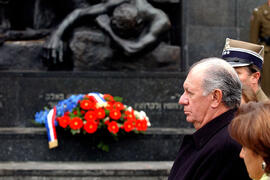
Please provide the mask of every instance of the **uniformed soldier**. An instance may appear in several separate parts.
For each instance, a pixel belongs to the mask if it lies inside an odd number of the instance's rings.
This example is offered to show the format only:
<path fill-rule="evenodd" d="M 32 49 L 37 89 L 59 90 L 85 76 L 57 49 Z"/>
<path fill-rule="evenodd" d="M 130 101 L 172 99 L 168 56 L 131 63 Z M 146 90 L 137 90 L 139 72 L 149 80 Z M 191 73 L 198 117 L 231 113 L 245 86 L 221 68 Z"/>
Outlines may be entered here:
<path fill-rule="evenodd" d="M 264 45 L 264 49 L 265 53 L 264 58 L 264 63 L 262 73 L 262 80 L 261 84 L 262 88 L 266 93 L 269 97 L 270 93 L 270 0 L 268 0 L 268 2 L 259 7 L 254 9 L 251 19 L 250 28 L 250 42 Z"/>
<path fill-rule="evenodd" d="M 263 61 L 264 51 L 264 46 L 262 45 L 255 44 L 237 40 L 235 40 L 227 38 L 226 41 L 222 54 L 222 58 L 231 64 L 235 69 L 238 74 L 239 78 L 242 83 L 243 84 L 250 87 L 254 92 L 258 101 L 264 101 L 268 100 L 268 98 L 263 91 L 260 86 L 261 72 L 263 65 L 264 59 Z"/>

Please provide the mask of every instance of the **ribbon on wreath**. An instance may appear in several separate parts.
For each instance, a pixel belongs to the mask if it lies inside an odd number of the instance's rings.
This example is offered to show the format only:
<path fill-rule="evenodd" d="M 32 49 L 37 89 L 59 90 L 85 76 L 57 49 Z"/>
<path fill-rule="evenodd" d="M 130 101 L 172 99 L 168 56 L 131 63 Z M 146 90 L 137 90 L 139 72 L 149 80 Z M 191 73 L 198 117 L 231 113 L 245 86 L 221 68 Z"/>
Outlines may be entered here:
<path fill-rule="evenodd" d="M 58 146 L 57 134 L 56 133 L 55 123 L 57 111 L 57 109 L 55 105 L 54 108 L 50 110 L 47 116 L 45 124 L 46 126 L 48 138 L 49 149 L 50 149 L 54 148 Z M 88 96 L 91 96 L 94 101 L 101 104 L 106 103 L 106 101 L 103 97 L 103 95 L 99 93 L 94 93 L 88 93 Z"/>
<path fill-rule="evenodd" d="M 45 123 L 47 131 L 48 139 L 49 149 L 50 149 L 54 148 L 58 146 L 58 142 L 56 132 L 55 126 L 56 114 L 56 106 L 54 106 L 54 108 L 50 110 L 47 116 L 46 123 Z"/>
<path fill-rule="evenodd" d="M 104 99 L 102 94 L 93 92 L 92 93 L 88 93 L 88 96 L 92 96 L 94 101 L 97 103 L 106 103 L 106 100 Z"/>

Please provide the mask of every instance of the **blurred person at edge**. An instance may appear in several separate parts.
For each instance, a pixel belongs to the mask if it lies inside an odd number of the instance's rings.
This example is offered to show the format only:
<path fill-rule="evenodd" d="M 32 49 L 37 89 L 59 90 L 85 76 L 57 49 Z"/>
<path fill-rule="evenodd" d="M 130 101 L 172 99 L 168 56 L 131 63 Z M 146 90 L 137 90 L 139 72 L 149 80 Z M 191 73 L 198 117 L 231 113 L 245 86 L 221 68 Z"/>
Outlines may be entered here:
<path fill-rule="evenodd" d="M 244 159 L 245 164 L 250 177 L 255 180 L 270 180 L 270 100 L 265 102 L 250 102 L 246 104 L 241 105 L 234 118 L 229 126 L 229 132 L 233 139 L 234 139 L 242 145 L 242 149 L 240 153 L 240 157 Z"/>
<path fill-rule="evenodd" d="M 239 156 L 241 145 L 231 138 L 228 131 L 228 126 L 234 116 L 235 111 L 239 107 L 241 99 L 241 83 L 237 74 L 231 65 L 223 60 L 215 57 L 201 60 L 191 67 L 183 85 L 184 91 L 179 100 L 179 104 L 183 105 L 184 112 L 186 116 L 186 121 L 193 124 L 196 130 L 193 134 L 185 135 L 183 139 L 182 144 L 175 160 L 168 179 L 171 180 L 229 180 L 240 179 L 242 180 L 249 179 L 243 160 Z"/>

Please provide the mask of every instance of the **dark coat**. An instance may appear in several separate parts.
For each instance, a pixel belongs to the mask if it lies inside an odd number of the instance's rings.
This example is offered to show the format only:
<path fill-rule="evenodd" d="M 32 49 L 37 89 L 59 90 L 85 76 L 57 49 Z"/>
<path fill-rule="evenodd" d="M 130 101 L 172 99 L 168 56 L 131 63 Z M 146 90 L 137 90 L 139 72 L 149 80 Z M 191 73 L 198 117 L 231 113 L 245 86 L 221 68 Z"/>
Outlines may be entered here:
<path fill-rule="evenodd" d="M 231 110 L 224 113 L 207 124 L 201 128 L 191 135 L 186 135 L 183 140 L 177 157 L 172 168 L 170 173 L 169 180 L 234 180 L 238 180 L 250 179 L 247 172 L 244 162 L 239 156 L 241 146 L 230 137 L 228 131 L 228 125 L 232 119 L 234 115 L 235 110 Z"/>

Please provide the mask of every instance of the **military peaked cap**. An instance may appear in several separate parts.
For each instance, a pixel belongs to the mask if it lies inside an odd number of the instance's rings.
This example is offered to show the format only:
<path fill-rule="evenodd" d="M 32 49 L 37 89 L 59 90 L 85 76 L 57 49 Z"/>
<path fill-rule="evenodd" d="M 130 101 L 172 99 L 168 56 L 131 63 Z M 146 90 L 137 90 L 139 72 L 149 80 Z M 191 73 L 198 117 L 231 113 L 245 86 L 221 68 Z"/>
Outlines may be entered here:
<path fill-rule="evenodd" d="M 252 64 L 256 65 L 261 71 L 262 69 L 264 53 L 264 46 L 237 40 L 226 38 L 226 40 L 224 48 L 222 54 L 222 58 L 232 65 L 234 67 L 241 67 L 248 66 Z"/>

